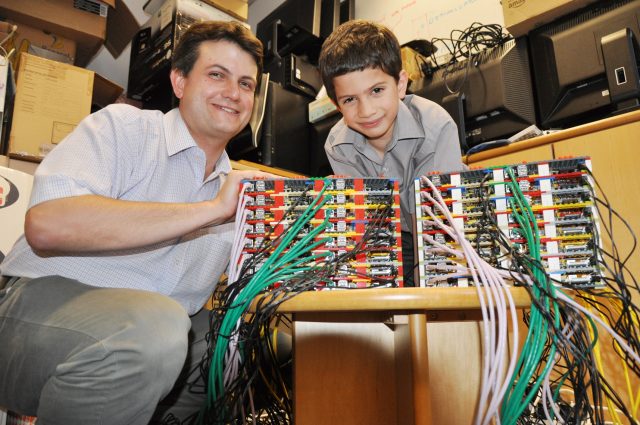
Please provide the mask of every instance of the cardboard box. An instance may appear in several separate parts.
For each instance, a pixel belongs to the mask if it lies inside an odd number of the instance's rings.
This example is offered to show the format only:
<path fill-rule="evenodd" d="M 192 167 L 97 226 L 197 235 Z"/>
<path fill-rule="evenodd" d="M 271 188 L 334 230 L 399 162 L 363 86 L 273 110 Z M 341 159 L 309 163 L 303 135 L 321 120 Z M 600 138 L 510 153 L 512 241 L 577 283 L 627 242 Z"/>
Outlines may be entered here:
<path fill-rule="evenodd" d="M 50 59 L 71 64 L 74 64 L 76 53 L 76 45 L 75 41 L 68 39 L 54 33 L 34 28 L 26 24 L 11 22 L 7 22 L 12 25 L 16 25 L 16 31 L 7 44 L 3 46 L 7 52 L 15 48 L 16 52 L 12 57 L 14 69 L 18 68 L 17 61 L 21 52 L 25 52 Z"/>
<path fill-rule="evenodd" d="M 228 21 L 237 20 L 235 17 L 201 0 L 166 0 L 141 28 L 134 37 L 132 41 L 127 95 L 134 100 L 145 100 L 146 96 L 155 89 L 168 82 L 172 55 L 174 47 L 182 33 L 191 25 L 196 22 L 208 20 L 221 20 Z"/>
<path fill-rule="evenodd" d="M 505 28 L 515 37 L 525 35 L 533 29 L 556 19 L 569 13 L 582 8 L 598 0 L 502 0 L 502 4 Z"/>
<path fill-rule="evenodd" d="M 122 93 L 122 88 L 86 69 L 24 53 L 22 53 L 20 63 L 9 144 L 9 153 L 38 157 L 42 157 L 76 127 L 79 122 L 91 112 L 92 104 L 103 106 L 114 101 Z M 113 90 L 104 90 L 104 84 L 111 86 Z"/>
<path fill-rule="evenodd" d="M 205 2 L 235 17 L 235 18 L 246 22 L 248 18 L 248 0 L 202 0 Z M 147 0 L 143 6 L 143 10 L 150 15 L 155 14 L 157 10 L 161 7 L 165 0 Z"/>
<path fill-rule="evenodd" d="M 0 17 L 59 35 L 77 43 L 75 63 L 80 66 L 86 66 L 103 44 L 106 38 L 108 7 L 115 7 L 115 0 L 29 0 L 26 8 L 24 0 L 1 0 L 0 5 Z"/>
<path fill-rule="evenodd" d="M 423 56 L 413 49 L 405 46 L 401 48 L 401 56 L 403 69 L 407 72 L 411 81 L 416 81 L 422 79 L 424 76 L 422 69 L 422 65 L 426 63 L 427 59 Z"/>
<path fill-rule="evenodd" d="M 139 29 L 139 25 L 136 19 L 123 0 L 115 0 L 115 9 L 110 10 L 107 19 L 107 33 L 105 46 L 114 58 L 118 58 L 122 52 L 130 42 Z"/>

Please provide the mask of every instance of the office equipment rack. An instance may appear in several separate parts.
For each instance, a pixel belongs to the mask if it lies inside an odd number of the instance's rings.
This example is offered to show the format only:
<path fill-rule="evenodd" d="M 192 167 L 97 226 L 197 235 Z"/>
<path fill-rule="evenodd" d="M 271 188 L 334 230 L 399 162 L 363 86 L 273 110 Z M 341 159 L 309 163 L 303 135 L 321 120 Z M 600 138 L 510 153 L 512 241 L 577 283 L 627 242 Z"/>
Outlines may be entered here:
<path fill-rule="evenodd" d="M 322 263 L 335 265 L 334 272 L 329 274 L 319 289 L 326 288 L 360 288 L 374 286 L 403 286 L 399 189 L 399 183 L 395 180 L 375 178 L 314 178 L 255 180 L 246 182 L 245 198 L 246 222 L 243 231 L 242 253 L 236 261 L 240 264 L 252 264 L 246 271 L 250 273 L 256 272 L 281 241 L 283 235 L 299 220 L 306 220 L 291 246 L 320 226 L 324 228 L 313 238 L 319 244 L 310 253 L 309 262 L 317 265 Z M 305 217 L 304 212 L 317 201 L 318 196 L 322 200 L 312 217 Z M 252 262 L 256 255 L 262 256 L 260 261 Z"/>
<path fill-rule="evenodd" d="M 597 252 L 599 245 L 597 211 L 594 202 L 594 191 L 589 172 L 591 165 L 590 159 L 585 157 L 552 160 L 470 170 L 453 173 L 435 173 L 425 177 L 437 188 L 453 217 L 453 226 L 463 229 L 465 237 L 486 262 L 494 266 L 520 273 L 513 264 L 513 253 L 528 255 L 537 250 L 545 273 L 558 285 L 570 287 L 596 287 L 603 276 Z M 469 286 L 471 276 L 465 272 L 464 260 L 435 247 L 440 244 L 455 250 L 454 239 L 435 223 L 426 211 L 435 205 L 425 199 L 423 192 L 433 192 L 425 179 L 415 179 L 417 242 L 420 286 Z M 525 232 L 514 213 L 514 208 L 530 210 L 538 232 L 539 243 L 534 246 L 525 237 Z M 517 206 L 515 199 L 523 200 L 522 206 Z M 436 216 L 443 217 L 435 208 Z"/>

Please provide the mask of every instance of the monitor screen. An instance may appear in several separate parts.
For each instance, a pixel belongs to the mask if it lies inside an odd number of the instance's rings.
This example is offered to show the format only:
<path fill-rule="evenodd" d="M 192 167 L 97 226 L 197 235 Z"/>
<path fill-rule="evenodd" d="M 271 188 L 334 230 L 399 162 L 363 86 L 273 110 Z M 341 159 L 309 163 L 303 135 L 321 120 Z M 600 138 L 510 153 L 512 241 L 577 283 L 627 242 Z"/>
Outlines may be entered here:
<path fill-rule="evenodd" d="M 611 98 L 612 92 L 623 88 L 619 83 L 609 84 L 608 75 L 615 78 L 616 69 L 620 72 L 622 62 L 633 63 L 632 69 L 628 69 L 624 75 L 629 83 L 637 85 L 637 54 L 632 46 L 640 35 L 640 0 L 596 2 L 596 3 L 571 15 L 534 30 L 529 35 L 531 57 L 539 120 L 539 125 L 543 128 L 563 128 L 603 118 L 617 111 L 621 105 Z M 602 43 L 610 36 L 622 30 L 627 31 L 628 37 L 620 42 Z M 613 58 L 606 62 L 606 57 Z"/>
<path fill-rule="evenodd" d="M 447 66 L 440 67 L 429 77 L 413 82 L 410 88 L 412 92 L 442 105 L 457 121 L 459 128 L 465 131 L 459 136 L 463 152 L 474 146 L 484 142 L 507 138 L 535 123 L 535 109 L 532 93 L 531 77 L 526 39 L 512 39 L 499 46 L 486 49 L 466 60 Z"/>

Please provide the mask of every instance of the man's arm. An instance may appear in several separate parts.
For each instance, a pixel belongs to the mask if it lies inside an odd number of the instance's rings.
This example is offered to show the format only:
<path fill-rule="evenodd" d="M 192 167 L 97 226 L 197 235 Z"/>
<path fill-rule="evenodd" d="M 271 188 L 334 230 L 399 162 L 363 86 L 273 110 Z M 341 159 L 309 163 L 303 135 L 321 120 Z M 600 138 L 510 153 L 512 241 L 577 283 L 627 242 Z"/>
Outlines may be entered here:
<path fill-rule="evenodd" d="M 47 201 L 30 208 L 26 216 L 25 225 L 25 237 L 34 250 L 40 254 L 84 253 L 138 248 L 178 238 L 204 226 L 220 224 L 230 220 L 234 216 L 238 203 L 238 193 L 241 180 L 259 178 L 274 177 L 259 171 L 248 170 L 230 172 L 216 199 L 194 203 L 171 203 L 139 202 L 119 200 L 96 195 L 86 195 L 63 198 Z"/>

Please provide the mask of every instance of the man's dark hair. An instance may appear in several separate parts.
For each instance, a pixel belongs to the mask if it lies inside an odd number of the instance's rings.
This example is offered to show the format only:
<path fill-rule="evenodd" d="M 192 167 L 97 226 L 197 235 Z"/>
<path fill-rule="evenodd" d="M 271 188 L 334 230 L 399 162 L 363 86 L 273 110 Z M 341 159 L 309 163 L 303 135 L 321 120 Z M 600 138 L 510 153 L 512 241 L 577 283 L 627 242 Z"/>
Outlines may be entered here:
<path fill-rule="evenodd" d="M 256 76 L 258 83 L 260 82 L 260 77 L 262 73 L 263 63 L 263 47 L 261 42 L 252 34 L 250 30 L 240 23 L 236 21 L 205 21 L 191 25 L 187 30 L 180 38 L 174 51 L 172 59 L 172 69 L 179 71 L 185 76 L 189 74 L 198 58 L 201 43 L 208 41 L 226 41 L 234 43 L 253 57 L 258 67 L 258 72 Z"/>
<path fill-rule="evenodd" d="M 335 29 L 323 43 L 319 59 L 319 67 L 324 85 L 330 98 L 335 102 L 336 98 L 333 78 L 352 72 L 372 68 L 378 68 L 398 81 L 402 66 L 400 47 L 398 40 L 388 28 L 374 22 L 365 20 L 352 20 L 344 23 Z"/>

